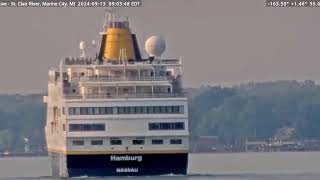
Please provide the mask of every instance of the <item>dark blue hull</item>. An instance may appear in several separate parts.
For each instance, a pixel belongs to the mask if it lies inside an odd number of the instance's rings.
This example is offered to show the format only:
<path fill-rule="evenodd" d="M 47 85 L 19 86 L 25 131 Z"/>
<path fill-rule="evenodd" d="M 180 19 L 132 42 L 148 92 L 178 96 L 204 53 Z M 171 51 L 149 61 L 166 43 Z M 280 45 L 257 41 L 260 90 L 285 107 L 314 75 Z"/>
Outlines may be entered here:
<path fill-rule="evenodd" d="M 89 176 L 97 177 L 98 176 L 134 176 L 157 175 L 165 175 L 169 174 L 180 175 L 187 175 L 188 157 L 188 153 L 170 154 L 117 154 L 109 155 L 111 154 L 101 155 L 66 155 L 54 153 L 51 153 L 52 161 L 52 170 L 53 176 L 61 177 L 62 176 L 70 177 Z"/>

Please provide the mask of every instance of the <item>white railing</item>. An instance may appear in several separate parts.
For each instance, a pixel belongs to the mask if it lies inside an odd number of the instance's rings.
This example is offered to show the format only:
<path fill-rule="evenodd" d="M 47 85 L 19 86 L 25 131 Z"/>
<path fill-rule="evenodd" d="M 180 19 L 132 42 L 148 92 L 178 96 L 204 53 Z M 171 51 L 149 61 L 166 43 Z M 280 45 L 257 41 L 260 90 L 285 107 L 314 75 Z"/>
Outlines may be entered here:
<path fill-rule="evenodd" d="M 137 98 L 174 98 L 185 97 L 185 94 L 183 93 L 166 93 L 142 94 L 135 93 L 131 94 L 116 94 L 102 93 L 100 94 L 85 94 L 81 95 L 65 94 L 65 98 L 68 99 L 118 99 Z"/>
<path fill-rule="evenodd" d="M 170 81 L 174 79 L 170 77 L 135 77 L 117 77 L 119 78 L 111 77 L 74 77 L 70 79 L 72 80 L 70 81 L 75 82 L 109 82 L 126 81 Z"/>
<path fill-rule="evenodd" d="M 116 61 L 104 62 L 106 61 L 101 62 L 94 60 L 96 59 L 90 58 L 85 58 L 73 57 L 69 57 L 64 59 L 64 64 L 67 65 L 124 65 L 123 62 Z M 180 64 L 180 60 L 178 59 L 163 59 L 158 63 L 154 62 L 153 64 L 174 64 L 172 65 Z M 148 59 L 140 59 L 142 60 L 138 60 L 130 62 L 127 63 L 128 66 L 133 65 L 150 64 L 150 60 Z"/>

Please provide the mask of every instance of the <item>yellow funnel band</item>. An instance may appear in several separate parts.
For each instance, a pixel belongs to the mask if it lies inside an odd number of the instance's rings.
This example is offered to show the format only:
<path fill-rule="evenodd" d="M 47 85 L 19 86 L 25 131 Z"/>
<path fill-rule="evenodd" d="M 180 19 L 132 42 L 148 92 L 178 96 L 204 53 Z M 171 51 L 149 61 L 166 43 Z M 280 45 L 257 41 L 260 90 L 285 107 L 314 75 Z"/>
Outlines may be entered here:
<path fill-rule="evenodd" d="M 106 47 L 105 45 L 104 55 L 104 59 L 106 59 L 106 61 L 115 60 L 119 60 L 120 49 L 121 50 L 125 49 L 125 55 L 127 59 L 135 59 L 135 55 L 134 50 L 132 36 L 130 30 L 131 29 L 117 28 L 108 28 L 106 31 L 107 36 Z"/>

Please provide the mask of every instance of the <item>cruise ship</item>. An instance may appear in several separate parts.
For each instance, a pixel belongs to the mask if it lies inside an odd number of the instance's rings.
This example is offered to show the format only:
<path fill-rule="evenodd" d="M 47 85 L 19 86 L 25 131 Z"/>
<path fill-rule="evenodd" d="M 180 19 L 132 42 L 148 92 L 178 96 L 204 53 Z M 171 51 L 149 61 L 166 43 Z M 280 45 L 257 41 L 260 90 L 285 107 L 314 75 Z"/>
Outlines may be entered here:
<path fill-rule="evenodd" d="M 44 97 L 44 101 L 47 105 L 47 119 L 45 129 L 47 146 L 52 166 L 52 176 L 57 177 L 137 176 L 150 175 L 186 175 L 188 165 L 189 135 L 188 118 L 188 102 L 182 88 L 182 64 L 180 58 L 166 59 L 161 57 L 166 48 L 164 38 L 157 36 L 152 36 L 145 41 L 146 57 L 142 58 L 136 35 L 131 32 L 130 25 L 128 18 L 120 17 L 108 12 L 99 43 L 92 43 L 89 48 L 84 41 L 80 42 L 80 53 L 78 57 L 67 57 L 61 60 L 57 66 L 49 70 L 48 85 L 48 95 Z"/>

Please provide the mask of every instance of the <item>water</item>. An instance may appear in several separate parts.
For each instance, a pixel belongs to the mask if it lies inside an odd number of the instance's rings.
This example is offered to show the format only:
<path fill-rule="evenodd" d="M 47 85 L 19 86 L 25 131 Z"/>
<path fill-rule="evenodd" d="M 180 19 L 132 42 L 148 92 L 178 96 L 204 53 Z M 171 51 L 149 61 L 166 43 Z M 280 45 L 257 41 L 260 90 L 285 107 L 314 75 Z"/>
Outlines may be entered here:
<path fill-rule="evenodd" d="M 108 180 L 114 179 L 121 180 L 204 180 L 278 180 L 320 180 L 320 152 L 278 152 L 276 153 L 246 153 L 224 154 L 190 154 L 189 161 L 188 176 L 168 176 L 146 177 L 126 177 L 116 178 L 114 177 L 102 178 Z M 24 158 L 18 157 L 16 158 L 0 158 L 0 179 L 22 180 L 23 179 L 37 179 L 50 180 L 50 162 L 48 157 L 34 157 Z M 103 179 L 101 178 L 89 178 L 92 179 Z M 86 179 L 85 176 L 79 179 Z"/>

